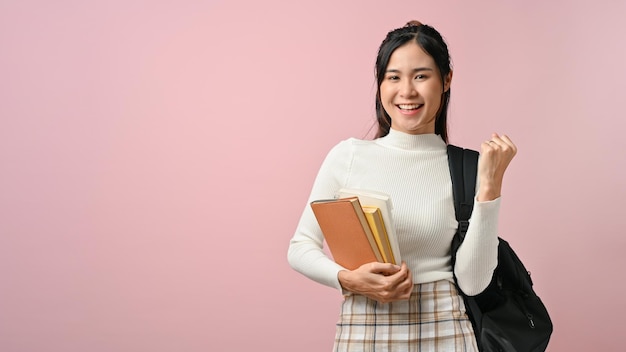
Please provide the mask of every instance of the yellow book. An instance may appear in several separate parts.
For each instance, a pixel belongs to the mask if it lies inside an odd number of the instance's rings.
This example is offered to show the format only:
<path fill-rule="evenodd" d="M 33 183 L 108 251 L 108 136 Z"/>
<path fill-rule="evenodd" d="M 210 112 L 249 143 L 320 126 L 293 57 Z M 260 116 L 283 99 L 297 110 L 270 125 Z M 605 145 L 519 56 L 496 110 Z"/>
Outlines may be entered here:
<path fill-rule="evenodd" d="M 395 260 L 383 219 L 382 214 L 379 208 L 372 206 L 362 206 L 364 214 L 370 227 L 378 248 L 382 256 L 385 263 L 390 263 L 397 264 Z"/>

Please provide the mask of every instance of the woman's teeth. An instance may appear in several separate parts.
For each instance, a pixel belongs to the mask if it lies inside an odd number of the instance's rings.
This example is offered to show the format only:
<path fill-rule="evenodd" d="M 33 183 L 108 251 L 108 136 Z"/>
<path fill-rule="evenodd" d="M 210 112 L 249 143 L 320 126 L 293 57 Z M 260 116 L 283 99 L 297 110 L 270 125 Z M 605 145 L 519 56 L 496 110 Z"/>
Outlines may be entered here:
<path fill-rule="evenodd" d="M 422 105 L 416 104 L 402 104 L 398 105 L 398 107 L 403 110 L 411 110 L 419 108 Z"/>

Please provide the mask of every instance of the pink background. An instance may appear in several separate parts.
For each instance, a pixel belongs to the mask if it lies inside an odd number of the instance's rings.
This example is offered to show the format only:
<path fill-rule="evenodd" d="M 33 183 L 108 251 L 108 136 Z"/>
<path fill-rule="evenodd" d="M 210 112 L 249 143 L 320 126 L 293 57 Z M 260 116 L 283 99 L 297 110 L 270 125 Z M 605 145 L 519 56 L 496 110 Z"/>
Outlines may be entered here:
<path fill-rule="evenodd" d="M 414 18 L 433 25 L 447 37 L 455 66 L 451 112 L 451 142 L 475 148 L 494 131 L 510 134 L 521 150 L 507 174 L 500 232 L 516 249 L 533 275 L 535 287 L 552 314 L 555 329 L 549 351 L 622 351 L 624 343 L 624 276 L 626 237 L 624 220 L 626 123 L 621 108 L 626 90 L 625 2 L 611 1 L 376 1 L 372 0 L 287 2 L 271 1 L 83 1 L 3 0 L 0 4 L 0 344 L 2 352 L 46 351 L 330 351 L 341 297 L 335 290 L 313 283 L 290 269 L 285 253 L 318 168 L 328 149 L 343 138 L 366 136 L 373 121 L 373 64 L 377 48 L 387 31 Z"/>

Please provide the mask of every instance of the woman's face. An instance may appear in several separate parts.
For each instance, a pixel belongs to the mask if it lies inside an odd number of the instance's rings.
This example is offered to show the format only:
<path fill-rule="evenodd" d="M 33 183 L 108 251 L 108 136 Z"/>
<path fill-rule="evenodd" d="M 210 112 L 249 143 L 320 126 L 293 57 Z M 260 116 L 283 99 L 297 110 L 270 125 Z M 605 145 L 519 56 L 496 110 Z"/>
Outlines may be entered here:
<path fill-rule="evenodd" d="M 391 119 L 391 129 L 411 134 L 435 133 L 435 119 L 441 105 L 443 92 L 449 90 L 452 72 L 445 78 L 446 82 L 442 83 L 440 73 L 432 57 L 421 49 L 416 42 L 412 41 L 399 47 L 392 53 L 380 87 L 380 96 L 383 107 Z"/>

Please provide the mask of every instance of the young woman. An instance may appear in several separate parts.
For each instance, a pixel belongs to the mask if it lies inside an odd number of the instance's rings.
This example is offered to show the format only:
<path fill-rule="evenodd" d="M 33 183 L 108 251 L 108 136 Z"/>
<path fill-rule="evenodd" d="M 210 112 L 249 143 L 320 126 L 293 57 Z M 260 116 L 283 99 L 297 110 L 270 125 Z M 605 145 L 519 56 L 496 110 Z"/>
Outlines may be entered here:
<path fill-rule="evenodd" d="M 289 247 L 288 258 L 292 267 L 313 280 L 341 291 L 345 296 L 336 330 L 334 351 L 477 351 L 475 338 L 458 288 L 470 295 L 478 294 L 488 286 L 497 263 L 497 231 L 501 189 L 504 172 L 518 150 L 506 135 L 491 134 L 491 138 L 482 143 L 478 172 L 479 181 L 472 218 L 466 237 L 457 254 L 456 266 L 452 268 L 450 256 L 451 241 L 457 227 L 454 210 L 451 181 L 447 158 L 447 113 L 452 75 L 448 48 L 440 34 L 430 26 L 413 21 L 404 26 L 389 32 L 379 48 L 376 64 L 377 93 L 376 102 L 378 133 L 374 140 L 348 139 L 337 144 L 328 154 L 313 185 L 309 201 L 333 198 L 340 188 L 372 190 L 390 195 L 394 206 L 393 214 L 402 260 L 401 265 L 372 262 L 353 270 L 346 270 L 330 259 L 323 250 L 323 236 L 310 206 L 306 206 Z M 453 281 L 453 270 L 457 277 L 458 289 Z"/>

